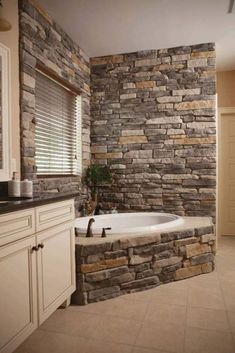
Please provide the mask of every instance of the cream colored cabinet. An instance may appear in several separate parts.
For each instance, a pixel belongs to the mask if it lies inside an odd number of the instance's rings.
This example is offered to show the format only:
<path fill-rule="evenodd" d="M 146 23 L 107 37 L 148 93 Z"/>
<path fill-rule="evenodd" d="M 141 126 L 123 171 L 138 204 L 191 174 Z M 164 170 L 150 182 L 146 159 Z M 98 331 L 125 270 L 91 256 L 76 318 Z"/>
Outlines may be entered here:
<path fill-rule="evenodd" d="M 70 200 L 42 206 L 33 209 L 15 212 L 0 216 L 0 252 L 0 353 L 10 353 L 50 315 L 64 302 L 68 299 L 75 289 L 75 259 L 74 236 L 74 200 Z M 66 215 L 61 214 L 61 209 L 65 210 Z M 40 221 L 44 224 L 40 229 Z"/>
<path fill-rule="evenodd" d="M 35 236 L 32 236 L 21 241 L 18 241 L 14 243 L 0 248 L 0 352 L 8 353 L 13 351 L 37 326 L 37 302 L 36 253 L 31 249 L 36 246 Z"/>
<path fill-rule="evenodd" d="M 40 249 L 37 253 L 38 276 L 39 280 L 38 282 L 39 316 L 39 325 L 66 300 L 75 289 L 74 239 L 74 227 L 72 223 L 65 223 L 65 224 L 40 233 L 37 237 L 38 248 Z"/>

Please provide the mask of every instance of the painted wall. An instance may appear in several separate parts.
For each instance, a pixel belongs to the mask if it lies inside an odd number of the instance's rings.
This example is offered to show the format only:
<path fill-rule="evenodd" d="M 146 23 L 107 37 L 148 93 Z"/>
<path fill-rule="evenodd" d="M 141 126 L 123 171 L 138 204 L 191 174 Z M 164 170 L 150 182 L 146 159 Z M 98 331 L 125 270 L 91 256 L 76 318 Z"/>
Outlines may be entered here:
<path fill-rule="evenodd" d="M 218 103 L 218 107 L 235 107 L 235 71 L 225 71 L 223 72 L 217 72 L 217 83 Z"/>
<path fill-rule="evenodd" d="M 102 189 L 103 197 L 107 205 L 116 205 L 119 209 L 132 210 L 152 210 L 176 213 L 181 215 L 196 216 L 215 215 L 215 176 L 216 172 L 215 145 L 216 141 L 215 106 L 216 79 L 215 72 L 215 54 L 214 45 L 210 43 L 199 45 L 157 50 L 151 50 L 112 56 L 95 58 L 91 59 L 91 103 L 92 125 L 91 135 L 93 162 L 109 165 L 112 171 L 114 180 L 112 185 Z"/>
<path fill-rule="evenodd" d="M 19 58 L 18 47 L 19 35 L 18 12 L 18 0 L 4 0 L 3 3 L 2 14 L 12 25 L 12 29 L 7 32 L 0 32 L 0 42 L 7 46 L 11 51 L 11 102 L 12 124 L 12 157 L 17 160 L 17 169 L 20 173 L 20 140 L 19 117 L 20 113 L 19 112 Z"/>

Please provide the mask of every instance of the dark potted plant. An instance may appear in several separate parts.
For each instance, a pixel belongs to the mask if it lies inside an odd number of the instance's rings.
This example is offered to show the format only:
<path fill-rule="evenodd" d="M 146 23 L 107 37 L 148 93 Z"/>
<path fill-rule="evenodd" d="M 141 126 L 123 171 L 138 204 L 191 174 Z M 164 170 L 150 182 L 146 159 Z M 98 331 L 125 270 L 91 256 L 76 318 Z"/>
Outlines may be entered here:
<path fill-rule="evenodd" d="M 95 164 L 90 166 L 87 170 L 85 179 L 87 184 L 91 191 L 91 201 L 90 203 L 93 210 L 95 209 L 98 203 L 98 200 L 99 188 L 102 184 L 106 183 L 110 183 L 112 179 L 111 173 L 109 167 L 105 165 L 105 166 L 97 164 Z"/>

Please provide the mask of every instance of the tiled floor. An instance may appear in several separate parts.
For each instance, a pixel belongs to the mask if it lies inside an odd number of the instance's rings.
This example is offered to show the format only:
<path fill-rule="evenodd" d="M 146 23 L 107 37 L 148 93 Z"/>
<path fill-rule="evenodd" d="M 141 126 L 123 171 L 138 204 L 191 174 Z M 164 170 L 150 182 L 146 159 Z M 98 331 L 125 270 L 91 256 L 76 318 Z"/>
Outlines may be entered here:
<path fill-rule="evenodd" d="M 172 353 L 235 353 L 235 238 L 225 238 L 219 243 L 216 261 L 216 271 L 210 274 L 196 277 L 190 279 L 161 286 L 151 290 L 124 296 L 114 299 L 85 306 L 72 306 L 67 309 L 59 309 L 34 333 L 29 337 L 15 353 Z"/>

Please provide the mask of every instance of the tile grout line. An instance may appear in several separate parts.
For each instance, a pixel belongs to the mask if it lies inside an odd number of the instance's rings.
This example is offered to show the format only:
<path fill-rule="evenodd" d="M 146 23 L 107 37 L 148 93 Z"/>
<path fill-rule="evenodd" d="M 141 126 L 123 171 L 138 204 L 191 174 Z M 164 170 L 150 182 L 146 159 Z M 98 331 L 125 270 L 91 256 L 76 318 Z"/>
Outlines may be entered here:
<path fill-rule="evenodd" d="M 226 316 L 228 324 L 230 331 L 230 335 L 231 333 L 234 349 L 235 347 L 235 338 L 233 334 L 229 318 L 228 313 L 227 306 L 225 300 L 225 298 L 222 285 L 221 282 L 221 280 L 219 274 L 218 275 L 218 279 L 219 285 L 221 292 L 224 303 Z"/>
<path fill-rule="evenodd" d="M 188 308 L 189 300 L 189 288 L 190 282 L 188 282 L 187 285 L 187 290 L 186 288 L 187 292 L 186 307 L 185 320 L 184 331 L 184 335 L 183 350 L 184 353 L 186 353 L 186 339 L 187 323 Z"/>

